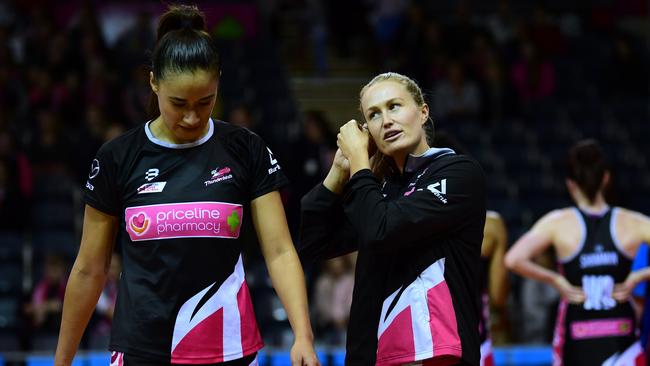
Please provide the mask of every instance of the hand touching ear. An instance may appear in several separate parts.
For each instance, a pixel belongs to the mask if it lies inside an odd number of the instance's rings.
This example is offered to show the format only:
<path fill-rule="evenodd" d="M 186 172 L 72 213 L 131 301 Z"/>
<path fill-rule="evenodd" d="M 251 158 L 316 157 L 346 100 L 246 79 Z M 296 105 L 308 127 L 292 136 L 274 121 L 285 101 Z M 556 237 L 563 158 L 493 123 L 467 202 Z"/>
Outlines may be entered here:
<path fill-rule="evenodd" d="M 350 160 L 364 156 L 368 158 L 368 148 L 370 136 L 366 127 L 361 129 L 356 120 L 351 120 L 340 128 L 339 134 L 337 136 L 337 144 L 344 156 Z"/>

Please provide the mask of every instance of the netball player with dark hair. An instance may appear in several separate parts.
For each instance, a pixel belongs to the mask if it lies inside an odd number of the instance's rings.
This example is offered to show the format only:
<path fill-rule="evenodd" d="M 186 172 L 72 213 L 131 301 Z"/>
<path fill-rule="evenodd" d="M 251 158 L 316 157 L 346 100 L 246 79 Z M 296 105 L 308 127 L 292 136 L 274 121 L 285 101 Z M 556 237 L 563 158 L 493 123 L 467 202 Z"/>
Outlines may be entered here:
<path fill-rule="evenodd" d="M 485 218 L 485 177 L 478 163 L 469 157 L 455 154 L 453 150 L 432 148 L 427 141 L 427 130 L 432 130 L 433 125 L 420 88 L 411 78 L 395 73 L 385 73 L 375 77 L 360 92 L 360 105 L 365 121 L 361 126 L 354 120 L 344 124 L 338 136 L 338 150 L 331 168 L 323 183 L 316 186 L 302 199 L 301 256 L 307 261 L 323 259 L 358 250 L 353 297 L 349 321 L 345 365 L 479 365 L 479 276 L 481 247 Z M 376 152 L 370 157 L 368 145 L 375 145 Z"/>
<path fill-rule="evenodd" d="M 568 176 L 565 184 L 576 206 L 552 211 L 544 216 L 516 242 L 506 255 L 506 265 L 518 274 L 550 284 L 558 290 L 562 298 L 559 307 L 553 343 L 553 364 L 569 366 L 591 365 L 631 365 L 640 364 L 643 354 L 636 335 L 636 316 L 631 303 L 630 294 L 635 285 L 648 277 L 648 270 L 631 272 L 632 261 L 641 243 L 650 239 L 650 218 L 636 212 L 617 207 L 610 207 L 604 198 L 603 191 L 611 177 L 602 150 L 595 140 L 584 140 L 573 146 L 568 153 Z M 533 258 L 549 247 L 553 247 L 559 262 L 557 272 L 542 267 L 534 262 Z"/>
<path fill-rule="evenodd" d="M 303 272 L 291 240 L 278 190 L 287 182 L 277 161 L 261 139 L 251 131 L 209 118 L 216 101 L 220 72 L 219 57 L 213 41 L 205 29 L 204 15 L 194 6 L 173 6 L 160 18 L 157 43 L 152 55 L 151 87 L 157 101 L 159 116 L 105 144 L 97 153 L 86 185 L 84 225 L 80 249 L 69 279 L 55 361 L 56 365 L 70 365 L 106 278 L 114 242 L 119 241 L 124 260 L 110 341 L 111 365 L 257 365 L 256 354 L 263 345 L 257 326 L 242 264 L 240 233 L 243 221 L 251 216 L 271 278 L 286 311 L 295 335 L 291 355 L 292 365 L 319 365 L 313 349 Z"/>

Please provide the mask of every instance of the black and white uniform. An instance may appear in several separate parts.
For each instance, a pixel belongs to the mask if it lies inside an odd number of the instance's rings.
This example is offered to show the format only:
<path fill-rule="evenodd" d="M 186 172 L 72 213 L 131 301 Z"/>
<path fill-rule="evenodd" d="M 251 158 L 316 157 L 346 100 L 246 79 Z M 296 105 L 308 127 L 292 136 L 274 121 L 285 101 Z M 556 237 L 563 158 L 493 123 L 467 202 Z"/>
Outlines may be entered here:
<path fill-rule="evenodd" d="M 382 183 L 368 170 L 361 170 L 351 177 L 341 197 L 319 184 L 303 198 L 301 236 L 299 252 L 305 261 L 332 257 L 358 249 L 354 289 L 347 338 L 346 365 L 398 365 L 422 361 L 426 364 L 449 365 L 461 362 L 471 365 L 479 365 L 479 313 L 480 253 L 485 217 L 485 176 L 478 163 L 469 157 L 455 154 L 452 150 L 431 148 L 421 156 L 408 156 L 403 175 L 388 176 Z"/>
<path fill-rule="evenodd" d="M 149 123 L 132 130 L 102 146 L 93 162 L 86 188 L 85 200 L 87 204 L 103 212 L 118 217 L 119 227 L 117 239 L 121 246 L 123 266 L 109 348 L 113 353 L 114 364 L 119 365 L 124 355 L 155 363 L 208 364 L 240 359 L 257 352 L 263 345 L 258 329 L 242 265 L 242 237 L 251 225 L 243 225 L 249 218 L 250 201 L 281 187 L 288 182 L 272 153 L 257 135 L 247 130 L 219 121 L 209 120 L 209 133 L 198 141 L 185 144 L 172 144 L 156 139 L 149 130 Z"/>
<path fill-rule="evenodd" d="M 602 365 L 611 366 L 617 365 L 636 366 L 636 359 L 642 352 L 636 332 L 636 323 L 634 311 L 630 302 L 620 303 L 613 299 L 612 294 L 615 284 L 624 282 L 630 272 L 632 259 L 625 254 L 617 240 L 615 224 L 618 208 L 611 208 L 601 215 L 590 215 L 574 207 L 575 213 L 581 223 L 582 237 L 581 243 L 572 255 L 560 259 L 559 270 L 571 284 L 582 288 L 586 297 L 584 304 L 569 304 L 564 299 L 560 302 L 553 343 L 553 366 L 589 366 Z"/>

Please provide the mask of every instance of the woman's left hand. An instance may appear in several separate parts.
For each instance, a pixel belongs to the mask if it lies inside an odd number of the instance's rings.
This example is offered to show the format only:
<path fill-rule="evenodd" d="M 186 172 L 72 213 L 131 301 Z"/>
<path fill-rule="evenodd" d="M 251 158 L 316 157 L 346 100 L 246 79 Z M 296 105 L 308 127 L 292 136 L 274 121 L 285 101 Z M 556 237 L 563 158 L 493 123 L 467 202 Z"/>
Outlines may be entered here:
<path fill-rule="evenodd" d="M 321 365 L 317 357 L 313 347 L 313 343 L 307 340 L 300 339 L 296 339 L 291 349 L 290 355 L 291 359 L 292 366 L 319 366 Z"/>
<path fill-rule="evenodd" d="M 344 156 L 350 161 L 351 167 L 351 174 L 354 174 L 359 168 L 363 168 L 369 165 L 368 147 L 370 136 L 366 128 L 360 128 L 356 120 L 351 120 L 340 128 L 339 134 L 337 136 L 337 144 Z"/>
<path fill-rule="evenodd" d="M 619 302 L 623 302 L 628 301 L 634 289 L 638 283 L 637 277 L 635 272 L 630 272 L 630 273 L 624 282 L 615 284 L 612 296 L 615 300 Z"/>

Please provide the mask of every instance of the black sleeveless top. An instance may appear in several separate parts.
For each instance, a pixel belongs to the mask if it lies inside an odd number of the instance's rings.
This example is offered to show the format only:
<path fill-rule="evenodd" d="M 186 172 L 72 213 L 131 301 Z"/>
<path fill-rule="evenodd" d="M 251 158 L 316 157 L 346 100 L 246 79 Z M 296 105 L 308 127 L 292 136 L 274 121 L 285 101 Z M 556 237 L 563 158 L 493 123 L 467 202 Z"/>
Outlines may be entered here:
<path fill-rule="evenodd" d="M 572 285 L 583 288 L 586 298 L 584 304 L 568 304 L 565 300 L 561 300 L 553 343 L 554 349 L 554 365 L 600 365 L 611 358 L 616 358 L 636 340 L 635 331 L 635 314 L 630 302 L 620 303 L 613 299 L 612 294 L 615 284 L 624 282 L 631 270 L 632 259 L 623 252 L 616 238 L 615 227 L 616 208 L 608 209 L 603 215 L 590 215 L 575 208 L 576 213 L 581 223 L 583 235 L 582 241 L 575 253 L 568 257 L 560 260 L 559 270 Z"/>

